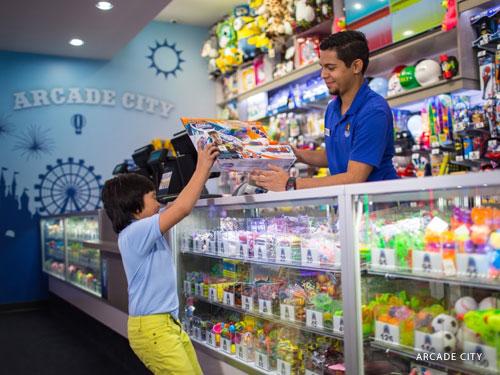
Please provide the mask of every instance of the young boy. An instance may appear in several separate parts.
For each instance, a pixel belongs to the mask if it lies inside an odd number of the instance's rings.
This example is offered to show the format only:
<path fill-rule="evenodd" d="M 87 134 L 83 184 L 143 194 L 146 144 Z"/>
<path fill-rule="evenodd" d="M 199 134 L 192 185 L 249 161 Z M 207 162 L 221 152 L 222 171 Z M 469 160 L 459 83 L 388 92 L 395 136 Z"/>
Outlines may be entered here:
<path fill-rule="evenodd" d="M 155 194 L 155 187 L 150 180 L 137 174 L 123 174 L 106 181 L 102 194 L 105 209 L 112 222 L 115 232 L 119 234 L 118 243 L 128 283 L 129 306 L 128 335 L 130 346 L 143 363 L 155 374 L 189 375 L 202 373 L 191 341 L 179 322 L 178 311 L 179 305 L 176 282 L 176 272 L 173 261 L 173 255 L 164 237 L 165 233 L 190 213 L 201 193 L 218 153 L 216 146 L 211 143 L 204 148 L 198 145 L 198 160 L 196 170 L 188 184 L 175 201 L 166 209 L 161 210 Z"/>

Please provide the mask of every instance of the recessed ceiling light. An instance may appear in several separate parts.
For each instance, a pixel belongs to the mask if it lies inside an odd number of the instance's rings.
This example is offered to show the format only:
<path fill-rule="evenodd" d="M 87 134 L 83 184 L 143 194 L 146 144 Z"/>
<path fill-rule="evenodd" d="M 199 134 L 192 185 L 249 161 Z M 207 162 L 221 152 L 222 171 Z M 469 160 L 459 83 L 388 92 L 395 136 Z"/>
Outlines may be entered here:
<path fill-rule="evenodd" d="M 414 33 L 414 31 L 412 30 L 407 30 L 403 32 L 403 36 L 408 36 L 406 37 L 413 35 Z"/>
<path fill-rule="evenodd" d="M 69 41 L 69 43 L 70 45 L 75 46 L 82 46 L 84 43 L 84 41 L 80 39 L 76 38 L 74 38 Z"/>
<path fill-rule="evenodd" d="M 112 9 L 114 6 L 113 4 L 107 1 L 98 1 L 95 6 L 99 9 L 103 11 L 107 11 Z"/>
<path fill-rule="evenodd" d="M 363 7 L 364 6 L 360 3 L 354 3 L 353 5 L 354 9 L 359 10 L 361 10 Z"/>

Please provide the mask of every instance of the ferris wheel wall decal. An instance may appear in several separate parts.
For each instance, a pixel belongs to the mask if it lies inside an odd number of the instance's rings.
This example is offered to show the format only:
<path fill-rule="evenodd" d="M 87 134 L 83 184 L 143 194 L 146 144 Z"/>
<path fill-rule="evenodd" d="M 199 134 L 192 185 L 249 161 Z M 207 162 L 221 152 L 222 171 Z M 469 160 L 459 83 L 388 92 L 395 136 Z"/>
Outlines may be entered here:
<path fill-rule="evenodd" d="M 150 54 L 146 56 L 151 62 L 148 67 L 156 70 L 156 75 L 162 74 L 166 80 L 170 75 L 177 79 L 177 73 L 182 70 L 181 64 L 186 61 L 181 56 L 183 51 L 176 48 L 176 43 L 169 44 L 166 37 L 162 43 L 155 41 L 155 46 L 149 48 Z"/>
<path fill-rule="evenodd" d="M 43 215 L 59 214 L 67 212 L 94 210 L 100 207 L 101 176 L 96 174 L 93 166 L 89 166 L 85 165 L 85 161 L 81 159 L 77 162 L 71 157 L 66 160 L 58 158 L 55 165 L 46 165 L 46 174 L 39 174 L 39 178 L 40 182 L 34 186 L 38 193 L 34 200 L 40 204 L 39 211 Z"/>

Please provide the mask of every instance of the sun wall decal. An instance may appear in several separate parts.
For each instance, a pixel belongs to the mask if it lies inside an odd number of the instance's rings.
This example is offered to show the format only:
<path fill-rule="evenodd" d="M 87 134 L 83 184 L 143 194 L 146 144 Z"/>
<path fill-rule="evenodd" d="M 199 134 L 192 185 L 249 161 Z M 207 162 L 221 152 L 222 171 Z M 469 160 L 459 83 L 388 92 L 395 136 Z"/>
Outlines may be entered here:
<path fill-rule="evenodd" d="M 162 43 L 156 41 L 154 47 L 149 47 L 150 53 L 147 57 L 151 62 L 148 68 L 152 68 L 156 70 L 156 75 L 163 74 L 164 78 L 168 79 L 170 75 L 177 79 L 177 73 L 182 70 L 181 64 L 186 61 L 181 57 L 182 51 L 176 48 L 176 43 L 169 44 L 166 38 Z"/>

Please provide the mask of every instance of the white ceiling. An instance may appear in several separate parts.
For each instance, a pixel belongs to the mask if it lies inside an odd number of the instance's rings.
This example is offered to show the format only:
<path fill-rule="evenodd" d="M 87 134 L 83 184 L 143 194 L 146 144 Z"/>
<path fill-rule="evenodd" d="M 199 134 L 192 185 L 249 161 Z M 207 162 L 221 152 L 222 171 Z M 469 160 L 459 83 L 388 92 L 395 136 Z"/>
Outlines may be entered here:
<path fill-rule="evenodd" d="M 101 59 L 110 59 L 149 23 L 163 9 L 168 5 L 171 0 L 110 0 L 115 6 L 111 11 L 105 12 L 98 10 L 95 6 L 96 0 L 0 0 L 0 50 L 4 50 L 84 58 Z M 87 42 L 81 47 L 74 47 L 68 44 L 68 40 L 77 37 Z M 174 1 L 183 4 L 189 1 Z M 206 4 L 213 2 L 206 0 Z"/>
<path fill-rule="evenodd" d="M 203 26 L 207 27 L 212 25 L 231 12 L 234 6 L 246 3 L 248 2 L 245 0 L 172 0 L 170 4 L 156 17 L 156 20 L 161 21 L 170 22 L 174 21 L 180 23 L 199 26 Z"/>

